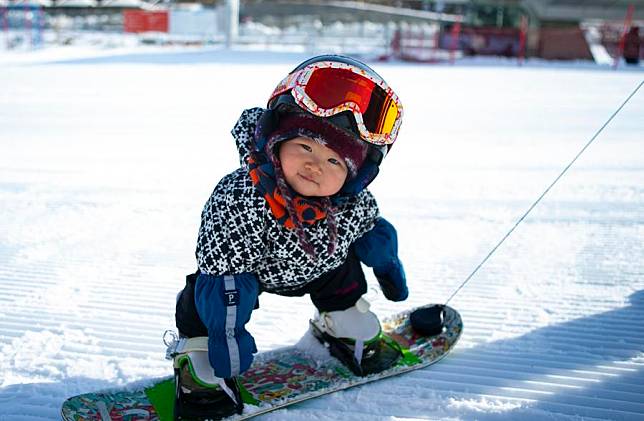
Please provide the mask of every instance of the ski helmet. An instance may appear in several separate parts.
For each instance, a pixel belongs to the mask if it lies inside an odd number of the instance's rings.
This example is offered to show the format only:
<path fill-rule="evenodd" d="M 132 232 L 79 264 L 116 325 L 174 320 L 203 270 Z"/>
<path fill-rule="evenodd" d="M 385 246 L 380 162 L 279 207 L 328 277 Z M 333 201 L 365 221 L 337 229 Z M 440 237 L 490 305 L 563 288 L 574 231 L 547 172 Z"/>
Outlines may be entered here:
<path fill-rule="evenodd" d="M 304 61 L 289 73 L 285 79 L 280 82 L 269 99 L 268 108 L 281 114 L 288 113 L 309 113 L 323 119 L 368 144 L 368 159 L 374 162 L 377 168 L 395 141 L 402 119 L 402 106 L 397 96 L 378 74 L 367 65 L 353 58 L 339 55 L 320 55 Z"/>

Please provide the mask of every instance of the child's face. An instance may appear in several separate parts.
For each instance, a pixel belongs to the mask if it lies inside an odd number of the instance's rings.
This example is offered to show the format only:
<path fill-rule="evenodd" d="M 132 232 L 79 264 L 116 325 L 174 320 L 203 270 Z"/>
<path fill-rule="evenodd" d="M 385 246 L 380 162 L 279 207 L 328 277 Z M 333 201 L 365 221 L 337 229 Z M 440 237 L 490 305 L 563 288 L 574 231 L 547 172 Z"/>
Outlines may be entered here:
<path fill-rule="evenodd" d="M 330 196 L 338 192 L 345 182 L 348 172 L 346 164 L 336 152 L 329 148 L 320 144 L 313 140 L 305 137 L 297 137 L 282 143 L 279 152 L 279 157 L 286 182 L 298 193 L 304 196 Z"/>

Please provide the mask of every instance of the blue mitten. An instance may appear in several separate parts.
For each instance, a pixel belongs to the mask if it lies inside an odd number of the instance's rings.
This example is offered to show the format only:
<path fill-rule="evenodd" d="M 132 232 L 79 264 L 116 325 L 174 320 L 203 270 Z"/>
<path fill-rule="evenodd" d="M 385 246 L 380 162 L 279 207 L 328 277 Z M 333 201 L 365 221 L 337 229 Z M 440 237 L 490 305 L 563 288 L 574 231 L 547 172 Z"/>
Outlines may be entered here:
<path fill-rule="evenodd" d="M 250 273 L 216 276 L 204 274 L 199 274 L 195 287 L 195 302 L 199 316 L 208 330 L 208 357 L 217 377 L 224 378 L 232 377 L 244 372 L 249 368 L 253 360 L 253 354 L 257 352 L 255 341 L 245 327 L 255 306 L 259 292 L 259 285 L 256 276 Z"/>
<path fill-rule="evenodd" d="M 374 273 L 386 298 L 392 301 L 403 301 L 407 299 L 409 294 L 406 282 L 406 276 L 401 262 L 397 257 L 394 262 L 388 267 L 384 268 L 374 268 Z"/>
<path fill-rule="evenodd" d="M 365 265 L 373 268 L 373 272 L 377 279 L 386 298 L 392 301 L 404 301 L 408 296 L 408 291 L 406 283 L 406 277 L 402 263 L 398 257 L 398 253 L 397 234 L 395 228 L 387 221 L 381 217 L 376 220 L 374 227 L 360 238 L 354 242 L 353 246 L 357 256 Z"/>

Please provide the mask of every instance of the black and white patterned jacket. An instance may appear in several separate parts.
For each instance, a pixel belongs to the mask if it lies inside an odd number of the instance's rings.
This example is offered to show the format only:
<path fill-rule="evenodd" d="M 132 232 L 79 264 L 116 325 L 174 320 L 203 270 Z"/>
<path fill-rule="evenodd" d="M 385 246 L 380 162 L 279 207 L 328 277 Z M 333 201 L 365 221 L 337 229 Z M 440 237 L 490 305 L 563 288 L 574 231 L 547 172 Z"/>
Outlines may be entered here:
<path fill-rule="evenodd" d="M 342 264 L 346 259 L 350 245 L 373 227 L 379 212 L 375 199 L 366 188 L 337 207 L 335 214 L 338 235 L 336 249 L 330 256 L 326 248 L 329 240 L 326 219 L 321 220 L 312 225 L 305 226 L 306 235 L 314 249 L 318 260 L 314 262 L 301 247 L 296 233 L 279 224 L 273 216 L 267 202 L 255 188 L 248 173 L 246 161 L 251 147 L 257 121 L 264 110 L 258 107 L 244 111 L 232 131 L 240 154 L 241 167 L 224 177 L 218 184 L 203 209 L 196 253 L 199 271 L 213 276 L 250 272 L 256 275 L 263 290 L 276 293 L 296 290 Z"/>

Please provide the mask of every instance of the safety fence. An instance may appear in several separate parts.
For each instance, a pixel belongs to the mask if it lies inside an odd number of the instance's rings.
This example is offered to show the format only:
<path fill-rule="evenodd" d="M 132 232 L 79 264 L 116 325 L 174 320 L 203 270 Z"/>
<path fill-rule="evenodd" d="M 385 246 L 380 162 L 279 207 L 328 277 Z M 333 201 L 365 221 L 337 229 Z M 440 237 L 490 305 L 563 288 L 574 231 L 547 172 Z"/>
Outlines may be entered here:
<path fill-rule="evenodd" d="M 326 24 L 309 18 L 286 28 L 269 27 L 253 21 L 241 21 L 235 43 L 239 45 L 252 45 L 259 48 L 309 52 L 328 52 L 369 55 L 373 57 L 420 62 L 451 62 L 463 56 L 500 56 L 517 58 L 519 64 L 527 56 L 558 60 L 582 59 L 599 61 L 599 56 L 604 55 L 604 61 L 618 59 L 624 49 L 625 28 L 630 22 L 606 22 L 580 26 L 528 28 L 527 17 L 522 20 L 519 28 L 475 27 L 459 23 L 429 22 L 420 24 L 359 22 Z M 4 40 L 0 39 L 0 48 L 39 48 L 45 43 L 44 34 L 46 30 L 56 34 L 52 42 L 74 43 L 74 35 L 61 38 L 60 33 L 90 31 L 115 34 L 137 34 L 144 43 L 173 44 L 222 44 L 226 42 L 226 14 L 223 7 L 207 8 L 178 8 L 153 10 L 128 9 L 120 10 L 79 9 L 73 16 L 57 10 L 27 3 L 0 6 L 0 25 Z"/>

